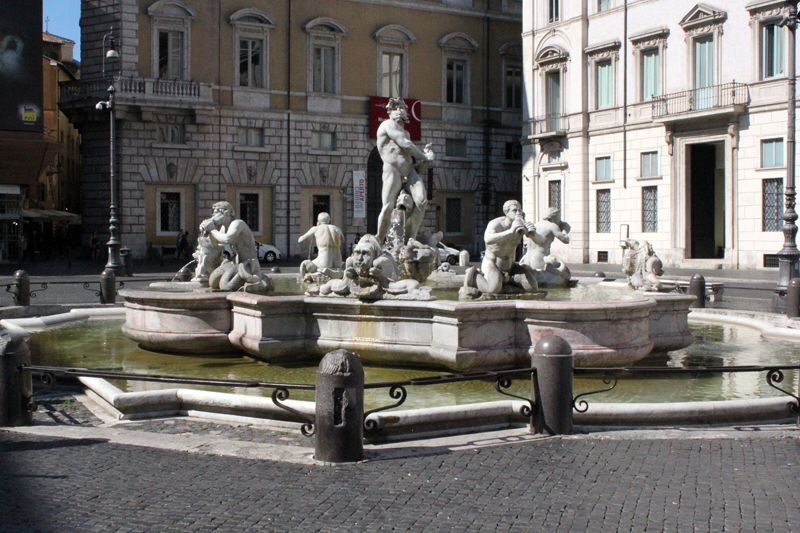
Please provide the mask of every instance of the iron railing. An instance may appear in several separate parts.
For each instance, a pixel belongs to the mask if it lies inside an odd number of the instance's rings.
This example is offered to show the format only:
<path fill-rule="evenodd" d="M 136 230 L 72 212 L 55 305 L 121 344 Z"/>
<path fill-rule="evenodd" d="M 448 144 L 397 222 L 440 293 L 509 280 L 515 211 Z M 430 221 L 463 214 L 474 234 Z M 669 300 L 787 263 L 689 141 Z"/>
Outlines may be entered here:
<path fill-rule="evenodd" d="M 800 370 L 800 365 L 770 366 L 744 365 L 746 366 L 723 366 L 665 367 L 599 367 L 573 368 L 573 374 L 582 376 L 599 375 L 608 387 L 598 390 L 576 395 L 573 401 L 573 409 L 578 412 L 586 412 L 589 408 L 589 404 L 584 400 L 578 399 L 591 395 L 607 392 L 615 388 L 621 375 L 644 374 L 660 375 L 669 374 L 688 374 L 694 377 L 706 374 L 757 372 L 766 372 L 766 381 L 767 385 L 794 399 L 786 405 L 791 414 L 800 415 L 800 397 L 778 386 L 784 379 L 784 370 Z"/>
<path fill-rule="evenodd" d="M 749 90 L 747 84 L 732 82 L 725 84 L 678 92 L 654 97 L 652 101 L 652 115 L 653 119 L 705 110 L 710 110 L 737 105 L 747 105 L 749 101 Z"/>
<path fill-rule="evenodd" d="M 547 114 L 547 115 L 536 117 L 532 120 L 532 130 L 534 135 L 542 135 L 550 133 L 555 135 L 564 134 L 569 130 L 569 117 L 565 114 Z"/>

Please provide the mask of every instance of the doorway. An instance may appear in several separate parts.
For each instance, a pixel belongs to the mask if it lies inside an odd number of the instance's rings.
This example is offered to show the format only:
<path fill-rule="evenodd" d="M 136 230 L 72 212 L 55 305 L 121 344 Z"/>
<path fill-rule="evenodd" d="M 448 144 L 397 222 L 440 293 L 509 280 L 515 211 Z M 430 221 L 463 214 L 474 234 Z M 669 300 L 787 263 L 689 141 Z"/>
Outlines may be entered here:
<path fill-rule="evenodd" d="M 690 231 L 690 258 L 707 259 L 724 258 L 725 242 L 725 177 L 724 142 L 709 144 L 694 144 L 689 146 L 689 171 L 690 215 L 689 225 Z"/>
<path fill-rule="evenodd" d="M 383 162 L 377 148 L 373 148 L 368 159 L 367 174 L 367 220 L 367 233 L 375 234 L 377 232 L 378 218 L 382 205 L 382 182 Z"/>

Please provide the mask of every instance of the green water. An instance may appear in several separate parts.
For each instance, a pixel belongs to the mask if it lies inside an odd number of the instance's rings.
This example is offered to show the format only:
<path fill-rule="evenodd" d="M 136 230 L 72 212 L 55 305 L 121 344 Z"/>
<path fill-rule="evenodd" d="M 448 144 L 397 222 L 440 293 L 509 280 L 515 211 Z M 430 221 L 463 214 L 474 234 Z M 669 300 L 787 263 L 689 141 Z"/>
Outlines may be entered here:
<path fill-rule="evenodd" d="M 247 357 L 228 356 L 222 357 L 171 355 L 144 351 L 120 332 L 122 321 L 99 321 L 51 330 L 33 335 L 30 341 L 34 364 L 41 365 L 87 368 L 139 373 L 254 380 L 288 383 L 314 383 L 316 365 L 286 366 L 265 364 Z M 693 324 L 691 329 L 697 340 L 689 347 L 665 355 L 653 356 L 640 362 L 640 366 L 796 365 L 800 360 L 800 344 L 777 340 L 763 340 L 756 330 L 741 327 Z M 670 402 L 756 398 L 781 395 L 766 385 L 764 373 L 724 373 L 692 378 L 687 375 L 621 379 L 614 391 L 589 397 L 590 402 Z M 506 399 L 494 390 L 493 382 L 474 381 L 441 385 L 408 388 L 409 395 L 404 408 L 461 404 Z M 439 375 L 444 372 L 372 367 L 365 367 L 366 383 Z M 115 380 L 114 385 L 126 391 L 140 391 L 176 387 L 171 384 Z M 366 390 L 366 409 L 392 403 L 386 389 Z M 270 389 L 233 388 L 184 385 L 181 387 L 270 396 Z M 575 394 L 606 388 L 599 378 L 576 378 Z M 522 396 L 529 396 L 530 386 L 526 379 L 514 381 L 510 392 Z M 792 372 L 787 374 L 784 386 L 787 390 L 797 390 L 797 376 Z M 292 399 L 313 400 L 313 392 L 292 391 Z"/>

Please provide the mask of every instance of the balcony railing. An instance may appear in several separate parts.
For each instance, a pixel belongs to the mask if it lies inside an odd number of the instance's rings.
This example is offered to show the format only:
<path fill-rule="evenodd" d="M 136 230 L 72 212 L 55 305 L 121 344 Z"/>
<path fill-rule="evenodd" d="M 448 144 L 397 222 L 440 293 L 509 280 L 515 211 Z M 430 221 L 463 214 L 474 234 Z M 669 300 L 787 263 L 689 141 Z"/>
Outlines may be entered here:
<path fill-rule="evenodd" d="M 122 101 L 131 98 L 151 98 L 162 101 L 167 100 L 177 101 L 178 100 L 198 102 L 212 102 L 211 85 L 195 81 L 165 80 L 159 79 L 130 77 L 116 80 L 114 84 L 117 91 L 115 97 Z M 110 85 L 110 80 L 89 81 L 77 80 L 61 84 L 61 102 L 67 102 L 90 98 L 104 98 Z"/>
<path fill-rule="evenodd" d="M 564 114 L 550 114 L 538 117 L 533 119 L 533 135 L 555 134 L 554 135 L 564 134 L 568 131 L 569 127 L 568 115 Z"/>
<path fill-rule="evenodd" d="M 741 83 L 733 82 L 725 84 L 673 93 L 661 96 L 654 97 L 652 104 L 652 115 L 653 119 L 707 110 L 711 110 L 739 105 L 747 105 L 749 101 L 749 94 L 748 85 Z"/>

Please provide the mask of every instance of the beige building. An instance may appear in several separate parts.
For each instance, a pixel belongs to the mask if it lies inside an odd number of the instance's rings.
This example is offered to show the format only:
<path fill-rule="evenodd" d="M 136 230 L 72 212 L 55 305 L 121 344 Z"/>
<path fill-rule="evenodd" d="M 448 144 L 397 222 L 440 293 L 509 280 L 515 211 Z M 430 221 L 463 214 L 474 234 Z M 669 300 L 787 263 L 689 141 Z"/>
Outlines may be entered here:
<path fill-rule="evenodd" d="M 573 262 L 621 262 L 620 239 L 627 235 L 650 242 L 666 264 L 742 268 L 778 267 L 776 254 L 783 246 L 782 216 L 786 171 L 788 34 L 780 23 L 792 2 L 777 0 L 734 0 L 700 3 L 691 0 L 525 0 L 523 32 L 527 97 L 525 134 L 531 142 L 524 147 L 523 185 L 526 211 L 539 215 L 549 206 L 559 206 L 572 227 L 570 248 L 556 244 L 553 249 Z"/>
<path fill-rule="evenodd" d="M 285 255 L 306 255 L 296 239 L 311 226 L 318 211 L 328 211 L 345 233 L 348 246 L 360 234 L 375 231 L 380 202 L 381 166 L 370 125 L 386 115 L 374 97 L 404 96 L 420 121 L 419 145 L 431 143 L 438 159 L 427 176 L 429 201 L 425 227 L 445 232 L 445 242 L 477 252 L 482 246 L 482 225 L 497 214 L 504 199 L 520 195 L 522 90 L 520 0 L 223 0 L 213 3 L 196 0 L 82 0 L 82 80 L 62 86 L 62 107 L 79 129 L 83 140 L 83 224 L 85 235 L 107 232 L 109 195 L 109 112 L 95 110 L 114 74 L 115 86 L 117 151 L 122 241 L 136 255 L 171 251 L 179 229 L 189 229 L 192 237 L 215 201 L 227 198 L 254 230 L 258 240 L 278 246 Z M 106 77 L 102 75 L 103 37 L 111 28 L 120 59 L 105 59 Z M 366 195 L 356 186 L 366 178 Z"/>

